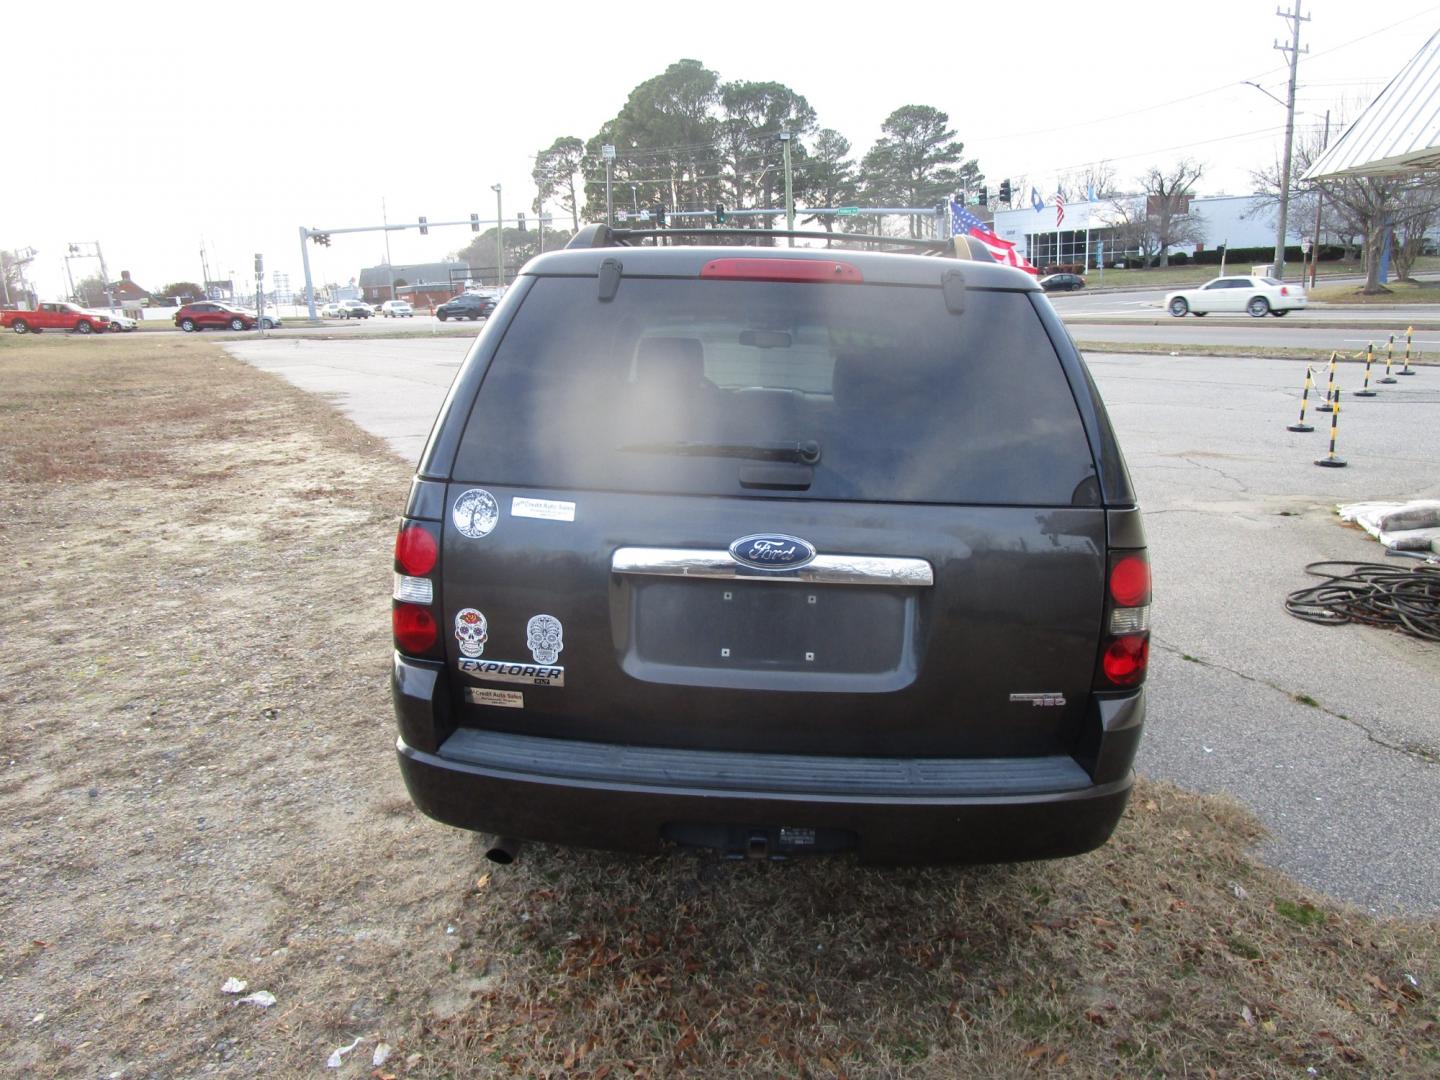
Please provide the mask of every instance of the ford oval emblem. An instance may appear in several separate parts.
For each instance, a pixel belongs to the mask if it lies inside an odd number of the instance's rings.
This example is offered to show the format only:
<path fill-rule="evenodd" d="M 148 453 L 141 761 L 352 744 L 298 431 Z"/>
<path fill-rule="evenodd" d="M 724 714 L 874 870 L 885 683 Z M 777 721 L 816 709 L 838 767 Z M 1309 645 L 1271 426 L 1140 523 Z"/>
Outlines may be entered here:
<path fill-rule="evenodd" d="M 816 549 L 805 540 L 784 534 L 756 534 L 735 540 L 729 547 L 730 556 L 743 566 L 759 570 L 782 571 L 794 570 L 809 564 L 816 556 Z"/>

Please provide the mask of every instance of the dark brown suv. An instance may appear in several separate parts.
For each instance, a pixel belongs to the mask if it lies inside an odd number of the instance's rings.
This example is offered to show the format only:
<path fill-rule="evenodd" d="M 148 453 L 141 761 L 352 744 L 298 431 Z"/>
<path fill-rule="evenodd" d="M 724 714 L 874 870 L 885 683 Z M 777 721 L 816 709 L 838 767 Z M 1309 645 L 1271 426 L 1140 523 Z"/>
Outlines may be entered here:
<path fill-rule="evenodd" d="M 647 851 L 671 842 L 760 857 L 847 851 L 881 862 L 998 861 L 1076 854 L 1105 842 L 1124 808 L 1143 716 L 1151 583 L 1139 510 L 1105 411 L 1080 355 L 1032 277 L 988 262 L 860 250 L 644 246 L 640 236 L 595 227 L 527 266 L 469 353 L 423 452 L 395 549 L 393 690 L 401 770 L 416 805 L 440 821 L 501 836 Z"/>

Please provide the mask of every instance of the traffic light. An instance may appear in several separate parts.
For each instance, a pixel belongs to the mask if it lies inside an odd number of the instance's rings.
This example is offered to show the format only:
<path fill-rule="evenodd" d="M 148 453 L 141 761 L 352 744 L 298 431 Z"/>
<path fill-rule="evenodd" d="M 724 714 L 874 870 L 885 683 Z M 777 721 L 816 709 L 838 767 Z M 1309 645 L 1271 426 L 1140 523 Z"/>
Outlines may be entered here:
<path fill-rule="evenodd" d="M 726 208 L 723 204 L 717 203 L 715 209 L 715 219 L 717 224 L 724 224 L 727 220 Z"/>
<path fill-rule="evenodd" d="M 419 218 L 419 231 L 421 235 L 428 235 L 428 228 L 427 219 L 424 215 Z"/>
<path fill-rule="evenodd" d="M 479 220 L 478 213 L 471 213 L 470 218 L 472 232 L 479 232 Z"/>
<path fill-rule="evenodd" d="M 664 204 L 657 204 L 654 214 L 654 217 L 657 227 L 663 228 L 666 224 L 666 209 Z"/>
<path fill-rule="evenodd" d="M 519 230 L 523 233 L 528 232 L 525 215 L 523 212 L 517 212 L 517 222 Z"/>
<path fill-rule="evenodd" d="M 988 206 L 988 187 L 982 186 L 979 191 L 979 196 L 978 201 L 980 206 Z"/>
<path fill-rule="evenodd" d="M 254 256 L 254 271 L 257 277 L 261 276 L 263 273 L 264 262 L 263 261 L 263 254 L 257 252 Z"/>
<path fill-rule="evenodd" d="M 329 234 L 311 231 L 310 238 L 315 242 L 317 246 L 330 246 L 330 238 Z"/>
<path fill-rule="evenodd" d="M 1012 196 L 1011 182 L 1008 178 L 1003 180 L 1000 186 L 998 195 L 999 201 L 1007 203 L 1011 202 Z"/>

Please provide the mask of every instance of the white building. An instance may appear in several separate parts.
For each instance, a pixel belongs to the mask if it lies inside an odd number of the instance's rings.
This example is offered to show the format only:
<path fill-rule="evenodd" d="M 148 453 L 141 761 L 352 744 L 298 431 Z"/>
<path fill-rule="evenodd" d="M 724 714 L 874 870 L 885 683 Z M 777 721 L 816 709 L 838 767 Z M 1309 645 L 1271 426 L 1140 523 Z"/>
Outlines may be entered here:
<path fill-rule="evenodd" d="M 1028 206 L 995 212 L 994 229 L 999 236 L 1016 244 L 1032 263 L 1042 268 L 1059 263 L 1096 267 L 1102 258 L 1107 266 L 1126 255 L 1137 256 L 1141 253 L 1132 246 L 1129 251 L 1120 251 L 1115 238 L 1114 222 L 1118 219 L 1117 201 L 1136 212 L 1144 205 L 1145 195 L 1124 196 L 1089 203 L 1082 201 L 1065 204 L 1063 222 L 1057 229 L 1057 212 L 1053 195 L 1039 212 Z M 1224 244 L 1231 248 L 1274 246 L 1275 240 L 1275 207 L 1259 195 L 1197 197 L 1190 200 L 1190 215 L 1201 220 L 1204 238 L 1198 243 L 1173 246 L 1170 253 L 1212 249 Z M 1292 219 L 1288 224 L 1287 244 L 1300 245 L 1305 224 Z"/>

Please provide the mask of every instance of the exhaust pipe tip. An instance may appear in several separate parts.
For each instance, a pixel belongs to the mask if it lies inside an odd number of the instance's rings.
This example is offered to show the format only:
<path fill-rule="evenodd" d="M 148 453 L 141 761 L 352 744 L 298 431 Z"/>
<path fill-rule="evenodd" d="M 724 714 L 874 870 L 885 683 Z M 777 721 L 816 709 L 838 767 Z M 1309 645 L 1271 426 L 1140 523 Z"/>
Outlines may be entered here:
<path fill-rule="evenodd" d="M 522 841 L 508 837 L 497 837 L 485 851 L 485 856 L 489 861 L 501 865 L 509 865 L 517 859 L 522 845 Z"/>

